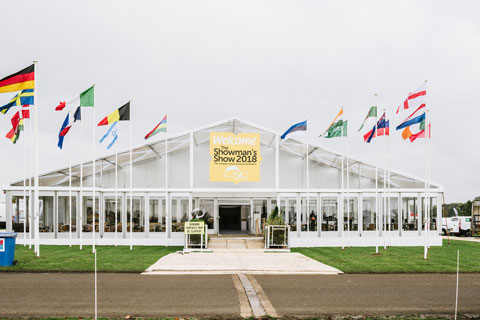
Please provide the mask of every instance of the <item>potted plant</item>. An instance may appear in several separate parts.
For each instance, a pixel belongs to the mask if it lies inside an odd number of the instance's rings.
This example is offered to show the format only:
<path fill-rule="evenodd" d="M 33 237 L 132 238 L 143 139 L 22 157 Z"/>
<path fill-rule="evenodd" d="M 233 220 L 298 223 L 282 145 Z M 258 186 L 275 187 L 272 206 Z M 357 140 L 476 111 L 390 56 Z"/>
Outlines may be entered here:
<path fill-rule="evenodd" d="M 269 242 L 269 247 L 273 246 L 277 247 L 281 247 L 288 243 L 288 228 L 281 214 L 279 214 L 279 210 L 276 205 L 270 214 L 265 222 L 267 231 L 269 228 L 270 232 L 265 234 L 264 239 Z M 270 229 L 268 226 L 272 226 Z"/>

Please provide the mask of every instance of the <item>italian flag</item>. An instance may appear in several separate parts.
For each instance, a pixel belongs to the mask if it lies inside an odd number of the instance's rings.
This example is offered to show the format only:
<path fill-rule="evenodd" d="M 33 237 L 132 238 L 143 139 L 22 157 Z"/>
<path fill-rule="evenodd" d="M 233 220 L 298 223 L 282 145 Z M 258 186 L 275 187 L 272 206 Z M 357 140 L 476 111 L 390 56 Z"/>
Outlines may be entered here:
<path fill-rule="evenodd" d="M 66 101 L 60 102 L 60 103 L 55 109 L 56 111 L 60 111 L 62 110 L 66 107 L 72 108 L 81 107 L 94 107 L 94 86 L 92 86 L 78 95 L 73 97 L 70 99 Z"/>

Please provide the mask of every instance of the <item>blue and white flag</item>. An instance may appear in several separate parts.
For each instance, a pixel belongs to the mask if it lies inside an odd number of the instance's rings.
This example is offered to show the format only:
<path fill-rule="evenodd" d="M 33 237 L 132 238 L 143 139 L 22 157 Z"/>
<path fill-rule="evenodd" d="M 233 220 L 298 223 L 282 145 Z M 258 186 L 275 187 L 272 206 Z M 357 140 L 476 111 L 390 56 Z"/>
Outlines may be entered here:
<path fill-rule="evenodd" d="M 109 136 L 111 136 L 111 140 L 107 147 L 107 149 L 110 149 L 116 141 L 118 137 L 117 127 L 118 121 L 117 121 L 113 123 L 104 135 L 100 140 L 99 142 L 101 143 Z"/>
<path fill-rule="evenodd" d="M 292 125 L 286 132 L 282 134 L 281 139 L 281 140 L 285 140 L 288 135 L 291 135 L 296 132 L 296 133 L 300 133 L 305 134 L 307 129 L 307 122 L 305 119 L 305 121 Z"/>

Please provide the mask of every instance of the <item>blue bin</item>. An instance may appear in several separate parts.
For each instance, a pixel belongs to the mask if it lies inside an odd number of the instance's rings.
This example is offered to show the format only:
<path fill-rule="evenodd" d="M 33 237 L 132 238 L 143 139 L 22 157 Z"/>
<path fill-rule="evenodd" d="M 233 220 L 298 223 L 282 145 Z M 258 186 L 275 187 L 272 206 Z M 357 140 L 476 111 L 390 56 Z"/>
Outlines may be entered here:
<path fill-rule="evenodd" d="M 15 245 L 17 234 L 15 233 L 0 233 L 0 266 L 9 266 L 13 265 L 15 250 Z"/>

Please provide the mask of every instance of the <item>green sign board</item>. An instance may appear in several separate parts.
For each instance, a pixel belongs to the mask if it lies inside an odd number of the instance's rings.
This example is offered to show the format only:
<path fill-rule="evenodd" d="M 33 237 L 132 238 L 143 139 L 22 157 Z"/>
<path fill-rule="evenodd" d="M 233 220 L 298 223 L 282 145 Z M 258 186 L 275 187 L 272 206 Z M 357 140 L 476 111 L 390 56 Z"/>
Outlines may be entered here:
<path fill-rule="evenodd" d="M 205 229 L 204 226 L 205 225 L 203 221 L 191 221 L 189 222 L 185 222 L 184 229 L 185 234 L 204 234 Z"/>

